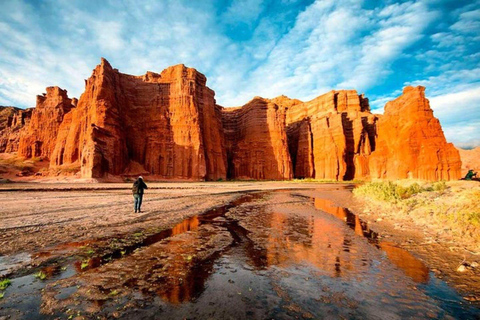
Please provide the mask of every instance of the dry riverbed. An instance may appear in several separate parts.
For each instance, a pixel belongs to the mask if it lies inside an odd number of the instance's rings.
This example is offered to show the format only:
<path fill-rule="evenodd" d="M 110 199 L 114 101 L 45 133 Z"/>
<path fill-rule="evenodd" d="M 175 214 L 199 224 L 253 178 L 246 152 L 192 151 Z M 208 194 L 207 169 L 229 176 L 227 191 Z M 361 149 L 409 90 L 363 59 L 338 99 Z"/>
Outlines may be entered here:
<path fill-rule="evenodd" d="M 285 182 L 225 182 L 221 183 L 151 183 L 145 195 L 142 214 L 134 214 L 129 184 L 24 184 L 12 183 L 0 185 L 1 206 L 0 215 L 0 274 L 11 281 L 0 293 L 0 319 L 87 318 L 185 318 L 291 318 L 352 317 L 385 319 L 393 317 L 472 318 L 480 315 L 480 304 L 474 300 L 480 296 L 480 267 L 458 272 L 457 268 L 464 259 L 472 266 L 480 257 L 460 244 L 453 245 L 441 237 L 432 238 L 417 225 L 402 222 L 402 229 L 394 216 L 372 211 L 352 196 L 353 185 Z"/>

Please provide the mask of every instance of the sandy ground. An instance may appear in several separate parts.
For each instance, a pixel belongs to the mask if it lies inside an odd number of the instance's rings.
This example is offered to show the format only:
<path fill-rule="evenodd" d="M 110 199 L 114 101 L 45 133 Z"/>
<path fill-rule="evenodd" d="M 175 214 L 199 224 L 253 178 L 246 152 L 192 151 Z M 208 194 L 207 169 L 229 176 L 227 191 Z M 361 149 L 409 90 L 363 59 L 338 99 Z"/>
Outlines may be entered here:
<path fill-rule="evenodd" d="M 377 233 L 380 241 L 408 251 L 413 256 L 424 263 L 438 278 L 444 280 L 459 291 L 467 301 L 476 301 L 480 296 L 480 268 L 469 269 L 464 272 L 456 271 L 462 261 L 480 262 L 480 256 L 464 248 L 459 243 L 453 244 L 432 231 L 422 229 L 407 221 L 399 221 L 393 216 L 387 217 L 381 212 L 365 212 L 365 205 L 355 199 L 351 192 L 353 185 L 285 182 L 226 182 L 210 183 L 201 182 L 197 183 L 149 183 L 140 215 L 133 212 L 133 200 L 130 190 L 130 184 L 102 184 L 14 183 L 0 184 L 0 256 L 1 274 L 10 277 L 18 277 L 58 263 L 70 256 L 84 257 L 85 266 L 79 262 L 78 269 L 98 267 L 95 260 L 88 257 L 94 255 L 105 260 L 133 252 L 129 259 L 124 260 L 127 269 L 138 267 L 133 250 L 154 235 L 169 228 L 190 230 L 196 220 L 184 221 L 215 208 L 219 208 L 248 194 L 274 190 L 288 190 L 288 197 L 271 196 L 261 200 L 272 207 L 297 193 L 296 200 L 304 198 L 306 202 L 319 196 L 341 207 L 348 208 L 367 224 L 369 229 Z M 213 234 L 215 226 L 201 227 L 195 238 L 189 234 L 181 236 L 179 242 L 196 243 L 194 247 L 179 246 L 175 253 L 187 262 L 202 255 L 210 255 L 209 247 L 224 247 L 231 239 L 226 232 L 215 232 L 216 236 L 209 239 L 208 235 Z M 48 289 L 43 307 L 48 312 L 53 312 L 59 305 L 49 305 Z M 75 284 L 76 279 L 63 280 L 65 289 Z M 117 292 L 113 285 L 107 293 L 96 292 L 107 296 Z M 281 212 L 283 205 L 279 205 L 274 212 Z M 165 268 L 180 268 L 174 264 Z M 59 294 L 55 290 L 51 297 Z M 108 285 L 108 277 L 103 280 Z"/>

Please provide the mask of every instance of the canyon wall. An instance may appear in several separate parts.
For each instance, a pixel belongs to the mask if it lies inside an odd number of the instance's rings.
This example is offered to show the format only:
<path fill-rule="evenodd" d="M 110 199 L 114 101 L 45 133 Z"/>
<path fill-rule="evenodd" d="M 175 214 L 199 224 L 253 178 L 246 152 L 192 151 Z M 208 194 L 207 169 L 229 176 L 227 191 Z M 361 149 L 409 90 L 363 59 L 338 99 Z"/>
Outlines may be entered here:
<path fill-rule="evenodd" d="M 302 103 L 297 100 L 291 100 L 284 98 L 275 100 L 287 109 L 287 130 L 290 143 L 290 152 L 295 170 L 295 178 L 308 178 L 342 180 L 351 180 L 355 178 L 365 178 L 369 177 L 368 158 L 375 145 L 375 122 L 377 118 L 370 113 L 368 100 L 354 90 L 340 90 L 327 93 L 308 102 Z"/>
<path fill-rule="evenodd" d="M 234 179 L 285 180 L 293 177 L 290 155 L 289 156 L 285 120 L 285 109 L 266 99 L 256 97 L 241 108 L 223 108 L 222 113 L 222 119 L 225 136 L 228 166 L 228 179 Z"/>
<path fill-rule="evenodd" d="M 26 110 L 13 107 L 6 107 L 0 106 L 0 153 L 10 153 L 18 151 L 18 147 L 22 131 L 29 122 L 32 115 L 33 108 L 25 109 Z"/>
<path fill-rule="evenodd" d="M 82 177 L 100 178 L 109 175 L 129 175 L 148 174 L 160 179 L 203 180 L 226 179 L 226 155 L 224 151 L 220 112 L 215 104 L 214 92 L 206 86 L 206 77 L 193 69 L 180 65 L 168 68 L 160 74 L 149 72 L 142 76 L 134 76 L 123 74 L 112 68 L 103 58 L 101 64 L 96 67 L 92 75 L 86 82 L 86 88 L 79 100 L 78 105 L 60 129 L 62 137 L 58 139 L 51 161 L 52 167 L 79 162 Z"/>
<path fill-rule="evenodd" d="M 461 164 L 458 151 L 446 141 L 439 123 L 429 106 L 422 87 L 406 87 L 402 96 L 387 104 L 384 115 L 371 114 L 368 99 L 353 90 L 332 91 L 306 102 L 282 96 L 273 99 L 255 98 L 242 107 L 225 108 L 216 104 L 214 91 L 206 86 L 206 77 L 194 69 L 179 65 L 170 67 L 159 73 L 149 72 L 141 76 L 122 74 L 103 58 L 85 84 L 85 90 L 79 100 L 68 98 L 66 91 L 56 87 L 49 87 L 46 94 L 39 96 L 30 121 L 28 111 L 0 111 L 0 153 L 17 151 L 23 158 L 42 157 L 49 159 L 50 165 L 57 173 L 63 170 L 77 170 L 81 177 L 107 180 L 112 177 L 131 177 L 142 174 L 152 180 L 205 180 L 236 179 L 283 180 L 297 178 L 344 180 L 377 178 L 394 179 L 410 177 L 431 180 L 459 178 Z"/>

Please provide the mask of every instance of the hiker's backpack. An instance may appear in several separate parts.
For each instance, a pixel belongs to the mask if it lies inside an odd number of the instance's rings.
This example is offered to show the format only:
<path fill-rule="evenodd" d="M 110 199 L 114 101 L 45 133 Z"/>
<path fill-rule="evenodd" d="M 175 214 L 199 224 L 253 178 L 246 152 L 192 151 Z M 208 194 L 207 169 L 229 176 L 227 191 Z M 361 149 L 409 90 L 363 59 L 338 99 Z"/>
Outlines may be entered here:
<path fill-rule="evenodd" d="M 139 183 L 135 182 L 132 187 L 132 193 L 134 194 L 138 194 L 139 192 Z"/>

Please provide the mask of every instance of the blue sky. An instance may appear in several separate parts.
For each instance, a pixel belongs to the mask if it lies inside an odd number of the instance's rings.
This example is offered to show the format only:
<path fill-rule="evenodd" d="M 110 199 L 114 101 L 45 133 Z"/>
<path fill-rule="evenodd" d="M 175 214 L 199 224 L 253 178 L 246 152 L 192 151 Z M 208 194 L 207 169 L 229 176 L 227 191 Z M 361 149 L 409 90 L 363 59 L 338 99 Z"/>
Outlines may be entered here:
<path fill-rule="evenodd" d="M 375 112 L 381 113 L 386 102 L 398 96 L 405 85 L 424 85 L 435 115 L 440 119 L 448 140 L 464 147 L 480 146 L 480 1 L 442 0 L 409 1 L 289 0 L 217 0 L 179 1 L 98 0 L 30 1 L 0 0 L 0 104 L 31 108 L 35 103 L 35 96 L 44 92 L 46 86 L 57 85 L 68 90 L 70 96 L 79 97 L 84 88 L 84 81 L 103 56 L 122 72 L 137 75 L 144 74 L 147 70 L 159 72 L 171 65 L 183 63 L 207 75 L 208 86 L 215 90 L 217 103 L 224 106 L 242 105 L 255 96 L 271 98 L 283 94 L 306 101 L 333 89 L 355 89 L 367 95 Z"/>

